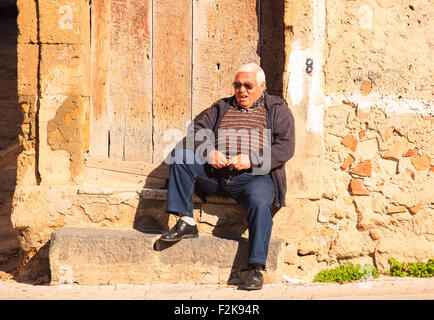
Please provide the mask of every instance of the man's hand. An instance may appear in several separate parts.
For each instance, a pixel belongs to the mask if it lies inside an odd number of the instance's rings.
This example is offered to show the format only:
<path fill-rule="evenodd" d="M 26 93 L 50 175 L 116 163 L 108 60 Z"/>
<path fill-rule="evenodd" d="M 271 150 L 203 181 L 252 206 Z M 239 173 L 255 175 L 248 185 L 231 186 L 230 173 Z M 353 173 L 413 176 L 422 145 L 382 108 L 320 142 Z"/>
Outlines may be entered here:
<path fill-rule="evenodd" d="M 238 155 L 230 159 L 229 162 L 230 167 L 236 170 L 242 170 L 251 168 L 251 161 L 249 156 L 245 154 L 238 154 Z"/>
<path fill-rule="evenodd" d="M 229 161 L 222 153 L 217 150 L 214 150 L 210 152 L 208 156 L 208 162 L 212 167 L 216 169 L 220 169 L 224 167 L 229 165 Z"/>

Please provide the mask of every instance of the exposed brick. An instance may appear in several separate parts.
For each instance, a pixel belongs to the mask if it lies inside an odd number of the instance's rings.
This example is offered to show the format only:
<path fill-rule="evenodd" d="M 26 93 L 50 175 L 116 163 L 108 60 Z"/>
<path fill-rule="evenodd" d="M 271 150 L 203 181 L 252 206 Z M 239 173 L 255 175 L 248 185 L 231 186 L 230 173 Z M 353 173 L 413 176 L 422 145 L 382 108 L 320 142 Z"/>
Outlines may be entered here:
<path fill-rule="evenodd" d="M 368 195 L 370 194 L 369 190 L 368 190 L 365 188 L 363 179 L 351 179 L 350 184 L 350 190 L 353 195 Z"/>
<path fill-rule="evenodd" d="M 429 170 L 430 172 L 434 172 L 434 166 L 431 166 Z"/>
<path fill-rule="evenodd" d="M 389 214 L 405 212 L 407 211 L 407 208 L 405 206 L 399 205 L 391 205 L 390 207 L 389 205 L 388 212 Z"/>
<path fill-rule="evenodd" d="M 355 152 L 357 147 L 358 141 L 350 134 L 349 134 L 345 136 L 342 141 L 342 144 L 354 152 Z"/>
<path fill-rule="evenodd" d="M 424 155 L 423 156 L 413 157 L 411 158 L 411 162 L 414 168 L 418 171 L 422 171 L 430 167 L 430 159 L 428 156 Z"/>
<path fill-rule="evenodd" d="M 361 139 L 365 136 L 366 132 L 367 131 L 363 129 L 363 131 L 362 129 L 359 133 L 359 139 Z"/>
<path fill-rule="evenodd" d="M 351 173 L 356 174 L 360 176 L 370 177 L 371 176 L 372 168 L 372 162 L 371 160 L 367 160 L 359 163 L 350 171 Z"/>
<path fill-rule="evenodd" d="M 417 155 L 418 151 L 418 149 L 417 148 L 413 148 L 411 149 L 410 149 L 406 152 L 405 152 L 403 156 L 405 157 L 409 157 Z"/>
<path fill-rule="evenodd" d="M 343 162 L 340 167 L 340 169 L 345 170 L 353 163 L 355 159 L 350 155 L 348 156 L 347 156 Z"/>
<path fill-rule="evenodd" d="M 414 215 L 415 214 L 420 210 L 422 206 L 420 204 L 415 206 L 414 206 L 409 209 L 410 213 Z"/>
<path fill-rule="evenodd" d="M 364 81 L 361 87 L 361 90 L 363 95 L 367 95 L 371 90 L 372 86 L 371 80 L 367 80 L 365 81 Z"/>

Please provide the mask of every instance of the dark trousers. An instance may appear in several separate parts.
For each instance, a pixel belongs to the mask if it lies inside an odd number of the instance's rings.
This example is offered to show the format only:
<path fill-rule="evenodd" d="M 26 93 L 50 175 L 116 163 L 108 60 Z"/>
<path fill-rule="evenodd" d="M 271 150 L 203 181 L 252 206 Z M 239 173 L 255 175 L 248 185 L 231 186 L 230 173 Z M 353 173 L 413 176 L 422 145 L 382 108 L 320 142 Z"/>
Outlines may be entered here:
<path fill-rule="evenodd" d="M 228 168 L 216 170 L 208 165 L 199 163 L 191 150 L 183 150 L 175 154 L 175 163 L 171 164 L 170 171 L 166 212 L 193 217 L 193 201 L 195 186 L 207 194 L 222 196 L 230 196 L 245 208 L 249 234 L 249 263 L 259 263 L 265 266 L 268 253 L 269 242 L 273 223 L 271 213 L 271 208 L 275 194 L 274 185 L 270 175 L 254 175 L 250 172 L 229 172 Z"/>

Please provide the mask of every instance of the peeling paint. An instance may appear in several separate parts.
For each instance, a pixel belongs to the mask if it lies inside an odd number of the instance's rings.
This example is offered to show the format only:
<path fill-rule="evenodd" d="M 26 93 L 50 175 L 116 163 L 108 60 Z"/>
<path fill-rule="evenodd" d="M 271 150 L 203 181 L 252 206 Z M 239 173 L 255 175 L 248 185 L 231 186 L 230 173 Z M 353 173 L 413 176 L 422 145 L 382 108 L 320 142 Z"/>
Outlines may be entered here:
<path fill-rule="evenodd" d="M 359 93 L 354 93 L 347 95 L 340 93 L 331 93 L 326 98 L 326 106 L 327 108 L 334 105 L 338 105 L 343 102 L 347 102 L 354 105 L 357 105 L 358 109 L 368 109 L 375 106 L 387 113 L 404 114 L 420 114 L 424 116 L 427 115 L 434 115 L 434 105 L 432 100 L 428 101 L 404 98 L 397 95 L 391 95 L 375 93 L 370 93 L 366 95 Z"/>

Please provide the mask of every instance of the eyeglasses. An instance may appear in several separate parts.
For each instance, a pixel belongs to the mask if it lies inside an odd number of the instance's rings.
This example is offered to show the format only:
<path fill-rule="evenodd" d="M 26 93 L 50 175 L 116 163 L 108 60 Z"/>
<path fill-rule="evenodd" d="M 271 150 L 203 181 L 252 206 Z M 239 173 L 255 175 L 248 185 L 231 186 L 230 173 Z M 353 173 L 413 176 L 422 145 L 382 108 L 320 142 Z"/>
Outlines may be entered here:
<path fill-rule="evenodd" d="M 243 86 L 244 86 L 246 90 L 252 90 L 254 86 L 252 83 L 243 83 L 235 81 L 234 83 L 233 81 L 233 85 L 234 89 L 240 89 L 242 85 Z"/>

